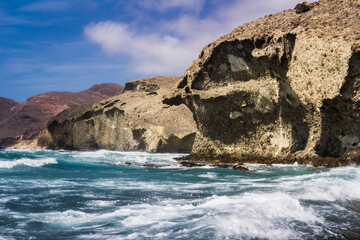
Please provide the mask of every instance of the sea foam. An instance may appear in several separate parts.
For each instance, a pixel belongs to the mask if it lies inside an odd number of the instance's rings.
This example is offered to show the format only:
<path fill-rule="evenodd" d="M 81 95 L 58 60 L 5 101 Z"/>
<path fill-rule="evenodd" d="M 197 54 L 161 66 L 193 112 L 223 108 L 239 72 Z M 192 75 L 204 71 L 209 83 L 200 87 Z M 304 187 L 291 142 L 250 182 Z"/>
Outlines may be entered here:
<path fill-rule="evenodd" d="M 26 158 L 22 158 L 18 160 L 8 161 L 0 161 L 0 170 L 1 168 L 6 169 L 10 169 L 20 165 L 24 166 L 33 167 L 41 167 L 48 164 L 57 164 L 57 160 L 54 158 L 33 159 Z"/>

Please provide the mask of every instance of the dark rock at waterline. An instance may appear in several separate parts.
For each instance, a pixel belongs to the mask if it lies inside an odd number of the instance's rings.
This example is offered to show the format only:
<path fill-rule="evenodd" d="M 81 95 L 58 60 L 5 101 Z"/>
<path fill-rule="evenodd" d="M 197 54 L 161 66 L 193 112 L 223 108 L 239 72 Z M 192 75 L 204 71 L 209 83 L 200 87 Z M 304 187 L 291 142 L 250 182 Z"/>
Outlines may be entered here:
<path fill-rule="evenodd" d="M 198 128 L 190 158 L 212 161 L 220 156 L 241 162 L 276 163 L 311 163 L 316 166 L 341 166 L 352 163 L 359 163 L 358 157 L 359 149 L 351 148 L 360 142 L 360 28 L 359 0 L 322 0 L 316 3 L 297 5 L 295 9 L 264 17 L 239 27 L 229 34 L 206 46 L 199 56 L 185 72 L 178 84 L 176 91 L 164 99 L 164 103 L 171 105 L 186 104 L 192 112 Z"/>
<path fill-rule="evenodd" d="M 186 160 L 184 161 L 180 161 L 180 165 L 184 167 L 202 167 L 207 165 L 208 163 L 210 167 L 225 168 L 230 168 L 237 171 L 241 171 L 245 172 L 250 170 L 249 169 L 245 167 L 244 167 L 242 163 L 230 163 L 232 162 L 226 163 L 217 161 L 213 161 L 210 165 L 208 162 L 204 161 L 192 161 Z"/>
<path fill-rule="evenodd" d="M 353 163 L 355 163 L 355 165 L 360 166 L 360 144 L 355 145 L 357 146 L 352 146 L 347 148 L 345 152 L 341 157 L 340 159 L 343 161 Z"/>
<path fill-rule="evenodd" d="M 181 166 L 186 167 L 201 167 L 206 165 L 204 163 L 200 163 L 188 161 L 181 161 L 180 164 Z"/>
<path fill-rule="evenodd" d="M 155 164 L 149 163 L 139 164 L 127 162 L 124 163 L 126 164 L 115 164 L 115 166 L 139 166 L 143 167 L 158 168 L 168 167 L 171 165 Z"/>
<path fill-rule="evenodd" d="M 245 172 L 250 170 L 249 169 L 241 165 L 236 165 L 232 167 L 233 170 Z"/>
<path fill-rule="evenodd" d="M 190 154 L 190 155 L 175 159 L 181 161 L 186 161 L 196 163 L 202 163 L 211 162 L 211 166 L 227 168 L 230 168 L 236 165 L 241 165 L 244 163 L 262 164 L 266 164 L 270 166 L 273 164 L 296 164 L 305 165 L 309 164 L 319 168 L 319 166 L 326 167 L 336 167 L 345 166 L 351 164 L 355 162 L 354 158 L 348 159 L 339 158 L 323 157 L 303 158 L 292 155 L 285 157 L 286 158 L 268 156 L 258 155 L 251 155 L 231 154 L 233 155 L 225 154 Z"/>

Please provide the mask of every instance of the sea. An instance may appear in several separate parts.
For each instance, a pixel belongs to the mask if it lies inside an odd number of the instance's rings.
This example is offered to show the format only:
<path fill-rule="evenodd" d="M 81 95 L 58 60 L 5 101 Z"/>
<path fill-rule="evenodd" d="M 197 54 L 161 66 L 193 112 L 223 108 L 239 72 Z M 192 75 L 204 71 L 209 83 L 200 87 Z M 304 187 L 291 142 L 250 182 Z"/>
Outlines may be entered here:
<path fill-rule="evenodd" d="M 247 164 L 248 172 L 241 172 L 230 169 L 216 168 L 208 166 L 192 168 L 181 167 L 174 157 L 184 156 L 177 154 L 153 154 L 138 152 L 118 152 L 102 150 L 91 152 L 36 150 L 0 150 L 0 240 L 25 239 L 87 239 L 267 239 L 360 239 L 360 169 L 354 166 L 334 168 L 292 165 L 275 165 Z M 149 163 L 158 167 L 148 167 Z"/>

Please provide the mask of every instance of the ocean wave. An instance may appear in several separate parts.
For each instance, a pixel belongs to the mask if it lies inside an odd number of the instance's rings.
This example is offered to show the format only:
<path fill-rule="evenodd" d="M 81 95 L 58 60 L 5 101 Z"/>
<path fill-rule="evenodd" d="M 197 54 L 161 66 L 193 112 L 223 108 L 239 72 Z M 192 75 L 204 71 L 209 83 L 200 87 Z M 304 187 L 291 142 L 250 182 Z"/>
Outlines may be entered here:
<path fill-rule="evenodd" d="M 59 151 L 60 158 L 71 160 L 71 162 L 84 163 L 98 164 L 102 165 L 121 166 L 128 165 L 137 166 L 141 166 L 147 164 L 151 164 L 158 165 L 162 167 L 173 168 L 177 168 L 181 165 L 173 158 L 177 157 L 184 156 L 184 154 L 173 154 L 165 153 L 159 154 L 140 152 L 124 152 L 105 150 L 99 150 L 97 151 L 85 151 L 87 152 L 65 151 L 63 152 Z"/>
<path fill-rule="evenodd" d="M 3 236 L 0 236 L 0 240 L 16 240 L 14 238 L 6 236 L 7 237 Z"/>
<path fill-rule="evenodd" d="M 125 239 L 131 239 L 135 234 L 137 238 L 154 237 L 185 238 L 191 236 L 200 235 L 204 232 L 213 232 L 217 239 L 224 239 L 236 237 L 249 238 L 284 239 L 295 239 L 302 238 L 295 226 L 300 222 L 310 225 L 324 224 L 323 219 L 315 214 L 312 209 L 302 206 L 298 200 L 285 193 L 274 192 L 272 193 L 251 193 L 235 196 L 219 196 L 215 195 L 208 198 L 188 201 L 184 200 L 164 200 L 155 204 L 136 204 L 123 206 L 106 213 L 88 213 L 80 211 L 70 210 L 62 212 L 54 212 L 43 214 L 30 214 L 33 219 L 57 225 L 70 225 L 74 227 L 90 226 L 89 224 L 96 226 L 105 222 L 111 222 L 115 224 L 113 228 L 106 231 L 125 231 L 129 233 Z M 180 231 L 173 232 L 174 228 Z"/>
<path fill-rule="evenodd" d="M 274 183 L 278 183 L 278 190 L 289 192 L 293 192 L 298 199 L 305 200 L 324 201 L 333 202 L 339 200 L 353 200 L 360 199 L 360 190 L 359 186 L 360 178 L 360 169 L 352 167 L 343 167 L 314 173 L 297 176 L 287 176 L 281 177 L 274 181 Z"/>
<path fill-rule="evenodd" d="M 48 164 L 57 164 L 57 160 L 54 158 L 33 159 L 26 158 L 22 158 L 22 159 L 10 161 L 0 161 L 0 169 L 9 169 L 19 166 L 38 167 L 41 167 Z"/>

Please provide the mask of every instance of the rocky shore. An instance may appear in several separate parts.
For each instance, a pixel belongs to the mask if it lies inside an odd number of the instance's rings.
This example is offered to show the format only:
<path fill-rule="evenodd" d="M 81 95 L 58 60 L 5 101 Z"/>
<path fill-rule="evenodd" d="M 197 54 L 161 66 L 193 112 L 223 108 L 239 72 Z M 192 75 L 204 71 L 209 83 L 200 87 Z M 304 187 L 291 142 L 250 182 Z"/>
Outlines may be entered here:
<path fill-rule="evenodd" d="M 181 165 L 190 167 L 208 165 L 246 171 L 243 163 L 284 164 L 311 164 L 315 166 L 336 167 L 354 164 L 360 165 L 360 4 L 357 0 L 321 0 L 314 3 L 300 3 L 293 9 L 269 15 L 239 27 L 205 47 L 198 57 L 184 73 L 182 77 L 156 77 L 127 82 L 123 94 L 108 98 L 97 103 L 86 104 L 80 100 L 74 109 L 69 105 L 60 106 L 50 113 L 54 115 L 67 108 L 48 122 L 47 131 L 35 132 L 43 144 L 52 149 L 91 150 L 103 149 L 125 151 L 187 153 L 191 155 L 178 159 Z M 3 119 L 14 109 L 27 109 L 10 100 L 1 101 L 6 106 L 0 115 Z M 3 145 L 15 145 L 17 140 L 2 138 Z M 33 146 L 35 142 L 30 138 L 27 144 Z"/>

